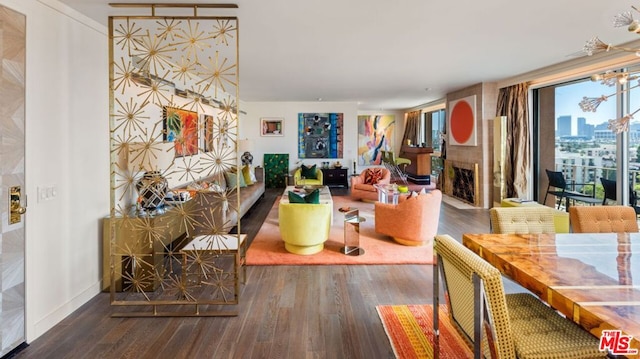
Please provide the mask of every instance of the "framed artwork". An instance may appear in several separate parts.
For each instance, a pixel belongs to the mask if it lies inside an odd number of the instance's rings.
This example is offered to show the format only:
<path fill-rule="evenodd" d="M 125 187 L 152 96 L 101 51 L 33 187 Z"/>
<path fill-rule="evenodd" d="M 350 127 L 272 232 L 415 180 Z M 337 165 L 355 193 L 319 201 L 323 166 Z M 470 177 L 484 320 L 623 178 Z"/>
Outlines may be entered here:
<path fill-rule="evenodd" d="M 393 151 L 394 144 L 394 140 L 395 115 L 362 115 L 358 117 L 358 164 L 362 166 L 377 165 L 381 165 L 381 151 Z"/>
<path fill-rule="evenodd" d="M 343 113 L 299 113 L 298 130 L 298 158 L 343 158 Z"/>
<path fill-rule="evenodd" d="M 203 150 L 203 152 L 209 152 L 213 150 L 213 145 L 214 117 L 210 115 L 204 114 L 202 117 L 203 130 L 202 137 L 202 143 L 201 147 Z"/>
<path fill-rule="evenodd" d="M 164 106 L 163 111 L 163 140 L 169 142 L 174 142 L 175 146 L 175 156 L 180 157 L 194 155 L 198 153 L 198 113 L 173 107 Z"/>
<path fill-rule="evenodd" d="M 283 132 L 284 118 L 261 118 L 261 136 L 283 136 Z"/>
<path fill-rule="evenodd" d="M 449 102 L 448 110 L 449 116 L 449 145 L 470 146 L 477 146 L 476 119 L 476 96 L 472 95 L 467 97 Z"/>

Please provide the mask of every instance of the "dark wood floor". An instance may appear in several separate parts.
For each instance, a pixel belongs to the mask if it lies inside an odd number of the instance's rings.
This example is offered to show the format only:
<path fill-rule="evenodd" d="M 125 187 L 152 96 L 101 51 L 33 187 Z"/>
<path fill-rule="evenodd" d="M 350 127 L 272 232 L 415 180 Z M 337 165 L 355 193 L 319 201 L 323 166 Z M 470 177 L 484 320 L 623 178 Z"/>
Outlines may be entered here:
<path fill-rule="evenodd" d="M 19 358 L 365 358 L 394 358 L 393 353 L 375 309 L 379 304 L 420 304 L 432 302 L 432 265 L 347 265 L 341 266 L 251 266 L 247 268 L 247 283 L 241 290 L 238 317 L 222 318 L 112 318 L 108 292 L 99 294 L 15 356 Z M 458 239 L 468 232 L 487 232 L 489 228 L 488 210 L 479 209 L 459 210 L 443 202 L 438 233 L 447 233 Z M 242 221 L 242 231 L 253 238 L 281 190 L 269 189 L 263 198 Z M 333 195 L 347 195 L 349 190 L 333 190 Z"/>

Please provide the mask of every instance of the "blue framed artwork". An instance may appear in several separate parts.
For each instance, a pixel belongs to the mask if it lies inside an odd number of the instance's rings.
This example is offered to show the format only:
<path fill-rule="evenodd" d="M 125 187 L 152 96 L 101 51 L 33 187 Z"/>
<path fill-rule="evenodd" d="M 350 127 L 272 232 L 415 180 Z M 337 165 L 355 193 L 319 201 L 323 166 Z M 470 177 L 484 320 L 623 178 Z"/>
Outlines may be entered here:
<path fill-rule="evenodd" d="M 298 158 L 343 158 L 343 113 L 299 113 L 298 130 Z"/>

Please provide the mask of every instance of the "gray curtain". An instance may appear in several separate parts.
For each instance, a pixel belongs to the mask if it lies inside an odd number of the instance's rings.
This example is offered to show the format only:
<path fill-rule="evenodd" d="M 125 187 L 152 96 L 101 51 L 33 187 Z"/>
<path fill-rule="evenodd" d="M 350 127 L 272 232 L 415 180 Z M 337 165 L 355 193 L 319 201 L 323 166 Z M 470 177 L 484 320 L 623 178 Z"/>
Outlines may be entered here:
<path fill-rule="evenodd" d="M 419 129 L 420 111 L 415 111 L 408 113 L 407 120 L 401 146 L 406 144 L 409 139 L 413 145 L 416 145 L 419 137 Z"/>
<path fill-rule="evenodd" d="M 527 178 L 530 168 L 530 160 L 531 154 L 530 137 L 531 135 L 529 123 L 528 108 L 528 96 L 529 84 L 522 83 L 499 90 L 497 109 L 497 116 L 507 116 L 507 126 L 506 133 L 507 137 L 505 159 L 505 182 L 507 197 L 516 197 L 521 198 L 528 197 L 528 183 Z"/>

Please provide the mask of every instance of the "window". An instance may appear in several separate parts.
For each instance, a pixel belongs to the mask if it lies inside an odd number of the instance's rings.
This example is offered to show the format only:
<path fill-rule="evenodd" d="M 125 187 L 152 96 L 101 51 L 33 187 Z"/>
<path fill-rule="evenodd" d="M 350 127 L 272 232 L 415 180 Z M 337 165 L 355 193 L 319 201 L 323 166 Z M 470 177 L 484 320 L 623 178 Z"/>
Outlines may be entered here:
<path fill-rule="evenodd" d="M 439 109 L 433 111 L 423 112 L 423 135 L 424 141 L 428 147 L 432 147 L 434 151 L 441 151 L 441 142 L 440 135 L 445 129 L 446 113 L 445 109 Z"/>
<path fill-rule="evenodd" d="M 546 178 L 545 169 L 562 171 L 567 179 L 575 183 L 595 183 L 597 187 L 596 197 L 602 198 L 600 178 L 616 179 L 617 157 L 619 135 L 608 128 L 609 120 L 620 117 L 619 113 L 629 113 L 631 109 L 640 107 L 640 90 L 634 89 L 628 92 L 619 92 L 616 88 L 586 78 L 533 90 L 534 108 L 534 128 L 538 129 L 534 141 L 535 155 L 537 167 L 533 168 L 537 176 L 536 194 L 546 192 Z M 630 127 L 628 152 L 631 169 L 640 162 L 636 160 L 640 143 L 640 126 L 632 123 Z M 584 96 L 596 98 L 604 95 L 613 95 L 599 105 L 596 112 L 583 112 L 579 105 Z"/>

